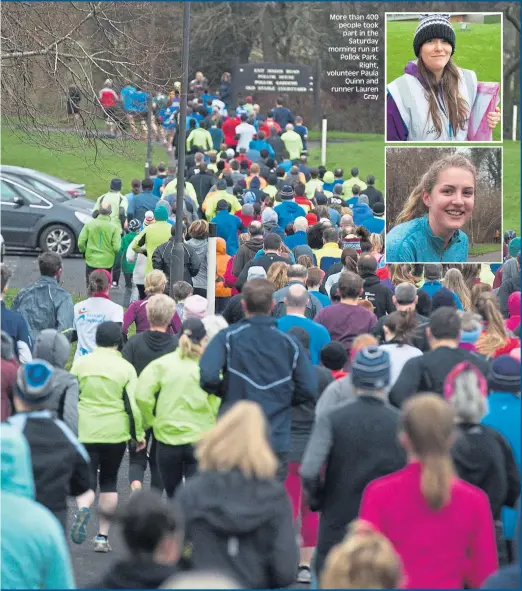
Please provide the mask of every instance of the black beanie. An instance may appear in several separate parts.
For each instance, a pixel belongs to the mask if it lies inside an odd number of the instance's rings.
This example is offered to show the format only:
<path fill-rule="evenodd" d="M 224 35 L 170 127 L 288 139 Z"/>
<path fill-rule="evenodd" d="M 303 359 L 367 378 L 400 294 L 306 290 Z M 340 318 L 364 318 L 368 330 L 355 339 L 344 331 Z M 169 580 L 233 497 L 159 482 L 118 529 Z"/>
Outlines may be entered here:
<path fill-rule="evenodd" d="M 455 34 L 450 22 L 450 14 L 435 14 L 422 15 L 420 22 L 415 32 L 413 46 L 416 57 L 419 57 L 420 50 L 423 44 L 432 39 L 442 39 L 448 42 L 452 47 L 452 56 L 455 51 L 456 38 Z"/>

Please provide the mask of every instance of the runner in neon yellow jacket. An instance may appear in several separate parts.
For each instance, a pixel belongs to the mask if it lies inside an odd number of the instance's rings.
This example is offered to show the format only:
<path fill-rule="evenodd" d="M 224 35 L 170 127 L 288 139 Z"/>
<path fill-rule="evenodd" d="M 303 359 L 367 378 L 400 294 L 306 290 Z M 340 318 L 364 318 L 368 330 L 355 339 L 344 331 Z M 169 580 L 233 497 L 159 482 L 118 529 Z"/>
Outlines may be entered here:
<path fill-rule="evenodd" d="M 140 374 L 137 390 L 137 403 L 142 414 L 145 428 L 152 427 L 157 444 L 157 463 L 167 495 L 170 499 L 182 480 L 183 476 L 188 477 L 195 473 L 197 466 L 193 446 L 203 434 L 215 425 L 220 399 L 212 395 L 208 395 L 200 386 L 199 360 L 206 342 L 206 330 L 200 319 L 190 318 L 183 323 L 179 344 L 177 350 L 152 361 Z"/>
<path fill-rule="evenodd" d="M 123 358 L 119 351 L 105 347 L 97 347 L 90 353 L 81 357 L 73 364 L 70 373 L 78 378 L 80 393 L 78 407 L 78 439 L 83 443 L 121 443 L 131 440 L 142 441 L 144 437 L 141 415 L 135 399 L 137 375 L 133 366 Z"/>

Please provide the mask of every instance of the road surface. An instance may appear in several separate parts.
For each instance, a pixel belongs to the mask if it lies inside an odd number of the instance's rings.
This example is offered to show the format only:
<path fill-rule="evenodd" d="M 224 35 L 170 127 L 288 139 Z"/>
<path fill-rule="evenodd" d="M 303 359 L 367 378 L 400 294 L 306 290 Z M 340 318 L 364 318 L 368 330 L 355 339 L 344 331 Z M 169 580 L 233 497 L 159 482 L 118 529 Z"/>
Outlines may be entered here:
<path fill-rule="evenodd" d="M 13 275 L 9 283 L 9 287 L 19 289 L 27 286 L 37 281 L 40 275 L 37 260 L 38 255 L 33 253 L 16 254 L 8 253 L 3 261 L 13 270 Z M 84 259 L 78 256 L 63 259 L 63 271 L 61 281 L 61 285 L 74 296 L 87 297 L 85 278 L 85 264 Z M 124 302 L 125 293 L 124 284 L 123 274 L 120 279 L 121 288 L 111 289 L 110 296 L 112 300 L 121 305 L 129 303 Z"/>
<path fill-rule="evenodd" d="M 76 581 L 77 588 L 94 587 L 112 563 L 125 555 L 125 549 L 118 527 L 112 527 L 109 538 L 113 551 L 106 554 L 93 552 L 93 540 L 97 534 L 97 521 L 94 510 L 88 528 L 87 540 L 80 546 L 73 544 L 68 535 L 68 540 Z M 4 261 L 13 269 L 13 275 L 8 287 L 19 289 L 29 285 L 39 278 L 37 255 L 33 254 L 8 254 Z M 62 279 L 61 285 L 73 294 L 86 297 L 85 280 L 85 263 L 83 259 L 78 257 L 64 259 Z M 127 451 L 120 467 L 118 482 L 118 489 L 120 502 L 126 502 L 130 495 L 128 472 L 129 457 Z M 112 300 L 122 305 L 125 292 L 124 288 L 112 289 L 110 295 Z M 71 500 L 69 504 L 69 528 L 75 511 L 75 503 Z M 149 487 L 150 479 L 150 472 L 148 468 L 145 477 L 145 487 Z M 292 588 L 306 588 L 309 586 L 296 584 Z M 120 282 L 124 286 L 124 279 L 122 275 Z"/>

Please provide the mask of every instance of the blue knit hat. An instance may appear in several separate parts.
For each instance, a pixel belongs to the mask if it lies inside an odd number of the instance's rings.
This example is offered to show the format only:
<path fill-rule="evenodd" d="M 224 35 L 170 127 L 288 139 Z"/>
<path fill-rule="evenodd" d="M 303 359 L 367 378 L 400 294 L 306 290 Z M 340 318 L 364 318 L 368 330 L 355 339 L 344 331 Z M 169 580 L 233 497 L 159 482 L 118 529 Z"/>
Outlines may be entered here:
<path fill-rule="evenodd" d="M 508 355 L 502 355 L 495 359 L 491 365 L 488 376 L 488 386 L 492 392 L 505 392 L 518 393 L 521 389 L 521 363 L 517 360 Z"/>
<path fill-rule="evenodd" d="M 389 384 L 390 378 L 390 361 L 388 353 L 380 349 L 376 346 L 370 346 L 358 351 L 351 365 L 351 380 L 354 387 L 363 389 L 378 390 L 385 388 Z"/>
<path fill-rule="evenodd" d="M 168 219 L 168 213 L 167 209 L 163 206 L 157 206 L 154 211 L 154 217 L 156 221 L 167 221 Z"/>
<path fill-rule="evenodd" d="M 15 390 L 16 395 L 30 405 L 40 405 L 48 400 L 53 393 L 53 378 L 54 368 L 45 360 L 35 359 L 18 368 Z"/>

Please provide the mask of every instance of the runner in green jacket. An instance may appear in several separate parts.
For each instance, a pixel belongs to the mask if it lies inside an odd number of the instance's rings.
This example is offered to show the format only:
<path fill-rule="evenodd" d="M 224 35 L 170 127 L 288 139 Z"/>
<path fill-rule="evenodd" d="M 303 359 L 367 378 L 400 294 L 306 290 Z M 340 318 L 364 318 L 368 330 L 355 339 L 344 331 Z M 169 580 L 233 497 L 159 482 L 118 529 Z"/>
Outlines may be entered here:
<path fill-rule="evenodd" d="M 114 264 L 121 245 L 121 232 L 117 226 L 112 223 L 110 216 L 110 207 L 107 202 L 102 202 L 99 215 L 83 226 L 78 239 L 78 249 L 84 256 L 87 267 L 86 272 L 87 278 L 94 269 L 105 269 L 110 272 Z"/>
<path fill-rule="evenodd" d="M 193 451 L 193 444 L 197 442 L 202 434 L 214 426 L 221 399 L 202 391 L 199 384 L 200 379 L 199 360 L 206 343 L 206 330 L 200 319 L 191 318 L 184 321 L 178 349 L 151 362 L 140 375 L 137 390 L 137 403 L 142 414 L 145 428 L 152 427 L 157 444 L 157 463 L 168 497 L 172 497 L 183 476 L 188 477 L 196 471 L 197 464 Z"/>
<path fill-rule="evenodd" d="M 118 472 L 129 439 L 135 441 L 138 449 L 144 448 L 145 443 L 141 415 L 135 401 L 135 393 L 137 382 L 137 375 L 134 367 L 123 358 L 118 350 L 122 342 L 121 324 L 113 322 L 103 322 L 98 327 L 96 334 L 96 347 L 93 352 L 81 357 L 74 363 L 70 373 L 77 376 L 79 384 L 78 423 L 78 438 L 84 445 L 90 457 L 92 474 L 92 489 L 96 490 L 99 476 L 100 496 L 99 505 L 102 513 L 112 513 L 118 504 L 117 481 Z M 110 552 L 111 548 L 108 541 L 109 522 L 100 516 L 99 533 L 95 540 L 94 551 L 99 552 Z M 77 516 L 75 523 L 81 525 L 82 519 Z M 73 530 L 71 536 L 74 542 L 77 533 Z M 79 509 L 87 513 L 89 508 Z"/>

